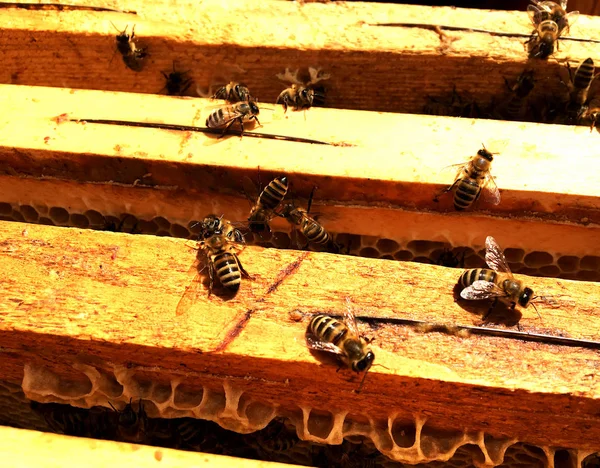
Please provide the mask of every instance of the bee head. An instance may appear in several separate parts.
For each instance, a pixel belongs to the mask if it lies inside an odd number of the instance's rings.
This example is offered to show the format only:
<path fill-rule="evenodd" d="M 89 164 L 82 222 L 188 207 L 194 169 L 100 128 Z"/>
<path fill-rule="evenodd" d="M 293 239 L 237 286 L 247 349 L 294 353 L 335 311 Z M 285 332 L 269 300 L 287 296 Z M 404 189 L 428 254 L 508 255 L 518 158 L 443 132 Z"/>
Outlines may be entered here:
<path fill-rule="evenodd" d="M 529 304 L 534 294 L 533 290 L 527 287 L 523 289 L 523 293 L 519 296 L 518 303 L 520 306 L 526 308 Z"/>
<path fill-rule="evenodd" d="M 352 369 L 356 372 L 363 372 L 368 370 L 371 366 L 375 358 L 373 351 L 368 351 L 363 358 L 357 361 L 352 364 Z"/>
<path fill-rule="evenodd" d="M 129 403 L 119 415 L 118 421 L 119 425 L 126 427 L 131 427 L 136 424 L 138 420 L 138 416 Z"/>
<path fill-rule="evenodd" d="M 254 101 L 249 101 L 249 106 L 252 114 L 254 115 L 258 115 L 259 113 L 259 109 L 257 105 Z"/>
<path fill-rule="evenodd" d="M 221 225 L 221 217 L 217 217 L 216 215 L 209 215 L 202 221 L 201 226 L 201 237 L 207 238 L 219 232 Z"/>
<path fill-rule="evenodd" d="M 250 100 L 250 96 L 249 89 L 243 84 L 236 84 L 234 87 L 235 95 L 236 93 L 239 97 L 241 101 L 246 101 Z"/>
<path fill-rule="evenodd" d="M 310 88 L 302 88 L 299 93 L 299 96 L 304 102 L 312 104 L 314 97 L 314 90 Z"/>
<path fill-rule="evenodd" d="M 477 152 L 478 156 L 482 157 L 490 162 L 494 161 L 493 160 L 493 154 L 486 149 L 484 147 Z"/>

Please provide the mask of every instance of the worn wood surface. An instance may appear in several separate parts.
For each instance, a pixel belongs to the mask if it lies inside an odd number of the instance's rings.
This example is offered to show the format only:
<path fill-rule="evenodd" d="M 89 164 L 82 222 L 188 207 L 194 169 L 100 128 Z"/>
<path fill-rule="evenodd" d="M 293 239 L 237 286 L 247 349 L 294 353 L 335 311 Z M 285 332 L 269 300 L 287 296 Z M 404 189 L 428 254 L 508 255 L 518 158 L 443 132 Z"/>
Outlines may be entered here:
<path fill-rule="evenodd" d="M 292 465 L 229 457 L 218 455 L 191 452 L 101 440 L 95 440 L 0 426 L 0 450 L 3 455 L 3 466 L 7 468 L 61 468 L 72 465 L 74 460 L 85 461 L 85 467 L 96 468 L 109 466 L 118 467 L 136 467 L 143 468 L 158 467 L 171 468 L 187 466 L 207 466 L 225 468 L 234 466 L 242 468 L 276 468 L 296 466 Z"/>
<path fill-rule="evenodd" d="M 5 27 L 0 35 L 0 49 L 3 59 L 0 82 L 7 83 L 150 93 L 164 92 L 165 83 L 161 71 L 171 71 L 175 60 L 178 70 L 189 71 L 196 84 L 189 89 L 194 93 L 198 85 L 204 93 L 209 87 L 234 79 L 245 81 L 261 102 L 273 102 L 285 86 L 274 76 L 288 67 L 305 71 L 309 66 L 322 67 L 332 76 L 327 82 L 329 107 L 419 113 L 427 102 L 426 96 L 450 93 L 454 84 L 458 91 L 471 93 L 481 104 L 506 92 L 503 78 L 514 79 L 526 66 L 533 69 L 544 84 L 541 88 L 563 92 L 558 76 L 560 65 L 555 61 L 528 60 L 523 42 L 533 29 L 525 11 L 514 12 L 350 2 L 311 3 L 271 1 L 250 4 L 244 1 L 205 0 L 198 2 L 137 1 L 115 2 L 115 8 L 138 11 L 137 15 L 107 12 L 73 11 L 35 11 L 0 9 L 0 20 Z M 135 23 L 139 44 L 148 48 L 150 55 L 143 71 L 138 73 L 127 69 L 118 55 L 114 57 L 116 28 L 121 30 Z M 568 58 L 573 64 L 598 55 L 600 44 L 563 40 L 556 58 L 562 61 Z M 384 23 L 404 23 L 485 29 L 493 32 L 517 34 L 522 37 L 505 37 L 482 32 L 448 31 L 441 36 L 431 27 L 393 27 L 375 26 Z M 569 34 L 578 38 L 596 38 L 600 18 L 582 16 Z"/>
<path fill-rule="evenodd" d="M 0 154 L 0 172 L 10 176 L 65 179 L 88 183 L 115 184 L 178 191 L 223 193 L 243 198 L 241 179 L 246 176 L 256 180 L 258 166 L 265 182 L 273 175 L 288 174 L 292 180 L 294 195 L 305 198 L 316 184 L 319 199 L 341 205 L 378 206 L 433 211 L 453 212 L 451 194 L 436 203 L 432 200 L 440 190 L 452 183 L 456 171 L 448 165 L 464 163 L 484 144 L 492 151 L 498 151 L 491 169 L 504 198 L 498 207 L 480 202 L 480 209 L 497 216 L 531 217 L 585 224 L 600 222 L 596 169 L 599 163 L 594 149 L 598 135 L 585 128 L 353 111 L 312 109 L 305 115 L 264 108 L 263 126 L 252 131 L 295 138 L 307 138 L 327 143 L 323 145 L 233 136 L 221 139 L 198 132 L 149 129 L 87 123 L 77 119 L 113 119 L 130 121 L 203 126 L 213 101 L 90 91 L 14 86 L 0 86 L 0 95 L 8 110 L 1 119 Z"/>
<path fill-rule="evenodd" d="M 489 435 L 514 437 L 533 444 L 596 449 L 600 434 L 597 411 L 600 388 L 596 376 L 600 358 L 595 350 L 483 336 L 462 337 L 440 333 L 425 333 L 403 326 L 382 323 L 372 327 L 359 325 L 364 335 L 377 338 L 372 347 L 377 356 L 361 394 L 354 393 L 360 378 L 349 371 L 335 372 L 335 365 L 308 351 L 303 338 L 312 313 L 342 314 L 348 296 L 358 317 L 407 318 L 453 324 L 480 324 L 487 304 L 456 302 L 453 291 L 459 271 L 419 264 L 249 247 L 239 257 L 254 279 L 244 281 L 237 296 L 229 300 L 201 291 L 193 306 L 177 317 L 175 309 L 191 280 L 189 268 L 196 254 L 182 240 L 77 230 L 15 223 L 0 223 L 0 293 L 5 299 L 0 305 L 1 372 L 5 381 L 21 383 L 24 364 L 43 365 L 70 382 L 87 380 L 72 367 L 73 362 L 108 362 L 140 371 L 165 384 L 176 375 L 190 388 L 220 388 L 224 381 L 243 390 L 245 397 L 269 404 L 277 403 L 280 412 L 297 412 L 299 406 L 323 412 L 347 411 L 359 419 L 385 420 L 394 413 L 402 421 L 426 416 L 428 426 L 451 430 L 484 431 Z M 597 314 L 599 284 L 527 277 L 527 281 L 538 293 L 558 295 L 560 308 L 539 307 L 540 319 L 531 308 L 516 314 L 496 314 L 492 320 L 498 328 L 514 327 L 518 320 L 523 331 L 599 341 L 600 318 Z M 77 386 L 64 387 L 76 393 Z"/>

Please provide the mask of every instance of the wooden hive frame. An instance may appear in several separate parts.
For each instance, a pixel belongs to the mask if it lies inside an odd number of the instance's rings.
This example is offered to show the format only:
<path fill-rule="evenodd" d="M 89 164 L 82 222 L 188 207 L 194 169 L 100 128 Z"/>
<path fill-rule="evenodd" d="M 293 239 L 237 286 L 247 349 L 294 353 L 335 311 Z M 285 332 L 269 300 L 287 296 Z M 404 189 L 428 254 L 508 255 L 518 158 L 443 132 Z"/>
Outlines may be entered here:
<path fill-rule="evenodd" d="M 450 459 L 461 446 L 476 465 L 499 465 L 517 441 L 543 447 L 541 458 L 551 466 L 567 452 L 573 465 L 598 449 L 597 351 L 586 342 L 598 341 L 600 199 L 597 187 L 596 133 L 580 127 L 416 115 L 430 96 L 456 88 L 486 101 L 499 94 L 506 76 L 517 76 L 526 64 L 522 38 L 458 31 L 447 45 L 434 29 L 372 26 L 377 23 L 430 23 L 433 11 L 438 24 L 525 34 L 530 31 L 525 13 L 371 4 L 299 4 L 288 2 L 184 2 L 176 12 L 165 2 L 124 2 L 119 9 L 137 11 L 137 15 L 109 12 L 0 10 L 6 28 L 0 40 L 5 59 L 0 74 L 3 112 L 0 139 L 0 212 L 4 219 L 39 224 L 1 223 L 2 301 L 0 308 L 2 382 L 38 402 L 65 402 L 86 407 L 143 398 L 152 417 L 199 416 L 241 433 L 260 429 L 276 416 L 290 419 L 302 439 L 337 445 L 350 435 L 369 437 L 380 452 L 398 461 L 413 463 Z M 317 185 L 316 209 L 354 256 L 248 246 L 240 257 L 251 276 L 233 300 L 199 294 L 192 308 L 179 317 L 174 312 L 191 279 L 189 269 L 195 255 L 183 238 L 192 236 L 189 224 L 213 211 L 243 221 L 249 212 L 242 179 L 257 179 L 258 166 L 263 183 L 285 172 L 292 182 L 294 200 L 302 204 Z M 274 76 L 285 68 L 325 67 L 330 109 L 283 113 L 266 105 L 260 114 L 263 127 L 248 130 L 288 138 L 217 137 L 199 131 L 214 101 L 133 93 L 157 93 L 165 84 L 160 72 L 171 69 L 173 60 L 203 89 L 239 73 L 260 101 L 273 102 L 282 88 Z M 390 261 L 436 257 L 445 245 L 467 250 L 466 266 L 480 266 L 484 238 L 492 233 L 517 271 L 541 276 L 526 279 L 536 291 L 560 297 L 560 307 L 496 316 L 498 336 L 428 332 L 406 321 L 478 327 L 487 308 L 457 300 L 453 287 L 461 271 L 432 265 Z M 309 353 L 303 337 L 312 313 L 342 314 L 350 297 L 365 335 L 375 337 L 376 362 L 358 395 L 359 377 Z M 502 191 L 502 204 L 458 214 L 452 210 L 450 196 L 435 204 L 432 199 L 453 177 L 439 169 L 468 159 L 482 144 L 502 147 L 492 170 Z M 128 23 L 151 53 L 142 72 L 129 71 L 113 53 L 115 32 L 110 21 L 120 29 Z M 559 54 L 575 63 L 594 55 L 600 44 L 564 40 Z M 287 224 L 277 219 L 272 237 L 257 241 L 279 247 L 294 247 Z M 573 35 L 590 38 L 600 19 L 582 16 Z M 146 128 L 97 123 L 92 120 L 170 124 L 186 128 Z M 157 237 L 105 232 L 128 213 L 127 227 Z M 528 63 L 539 74 L 555 75 L 561 65 L 552 60 Z M 533 334 L 564 337 L 569 343 L 537 341 Z"/>

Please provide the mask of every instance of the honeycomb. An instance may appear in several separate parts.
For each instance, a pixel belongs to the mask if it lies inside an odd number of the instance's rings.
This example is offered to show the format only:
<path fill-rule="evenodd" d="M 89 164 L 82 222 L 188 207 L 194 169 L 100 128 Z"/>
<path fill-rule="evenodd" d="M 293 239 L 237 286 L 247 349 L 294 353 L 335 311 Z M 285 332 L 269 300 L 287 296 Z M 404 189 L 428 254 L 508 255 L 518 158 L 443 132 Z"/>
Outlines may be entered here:
<path fill-rule="evenodd" d="M 82 212 L 70 212 L 61 207 L 50 207 L 33 204 L 17 204 L 0 202 L 0 220 L 25 222 L 59 226 L 83 228 L 135 234 L 145 234 L 193 239 L 200 227 L 194 225 L 195 219 L 183 224 L 171 221 L 164 216 L 157 216 L 151 219 L 139 219 L 132 214 L 127 213 L 103 214 L 93 209 Z M 399 237 L 394 239 L 382 238 L 345 233 L 333 233 L 335 242 L 342 247 L 342 253 L 363 257 L 416 262 L 464 268 L 485 267 L 484 251 L 480 246 L 476 251 L 470 246 L 453 245 L 436 241 L 412 239 L 405 233 L 399 233 Z M 521 249 L 508 247 L 503 251 L 513 272 L 531 276 L 555 277 L 572 280 L 593 281 L 600 281 L 600 256 L 591 255 L 577 256 L 539 251 L 526 252 Z M 259 237 L 249 233 L 245 234 L 248 244 L 283 249 L 302 249 L 306 243 L 302 235 L 291 231 L 274 230 Z"/>
<path fill-rule="evenodd" d="M 81 430 L 80 436 L 107 438 L 105 432 L 116 433 L 109 426 L 98 422 L 102 415 L 114 415 L 115 408 L 122 410 L 127 403 L 141 401 L 149 419 L 142 439 L 135 441 L 153 445 L 316 466 L 374 466 L 389 467 L 420 464 L 430 466 L 523 467 L 539 466 L 556 467 L 592 465 L 597 456 L 589 451 L 565 450 L 560 448 L 531 446 L 512 439 L 497 439 L 480 432 L 440 431 L 428 426 L 425 418 L 417 417 L 412 421 L 401 420 L 391 413 L 386 421 L 374 421 L 366 415 L 350 420 L 347 413 L 331 414 L 318 414 L 305 407 L 294 413 L 279 408 L 276 402 L 253 401 L 244 396 L 244 392 L 225 380 L 221 389 L 204 387 L 200 392 L 191 392 L 181 377 L 173 378 L 168 386 L 151 383 L 134 370 L 105 363 L 95 363 L 101 367 L 74 361 L 72 367 L 87 377 L 87 383 L 67 381 L 40 365 L 25 364 L 22 388 L 0 382 L 0 404 L 11 409 L 0 414 L 0 423 L 43 430 L 56 429 L 57 408 L 71 415 L 69 421 L 86 417 L 79 408 L 91 408 L 89 416 L 96 424 L 69 425 Z M 132 441 L 123 436 L 119 440 Z"/>

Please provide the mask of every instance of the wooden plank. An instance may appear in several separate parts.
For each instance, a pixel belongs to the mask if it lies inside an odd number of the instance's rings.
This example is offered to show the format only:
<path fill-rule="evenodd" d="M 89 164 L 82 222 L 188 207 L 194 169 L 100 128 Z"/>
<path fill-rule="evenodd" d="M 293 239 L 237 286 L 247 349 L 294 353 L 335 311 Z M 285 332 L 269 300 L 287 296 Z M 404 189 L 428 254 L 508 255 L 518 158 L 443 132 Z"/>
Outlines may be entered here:
<path fill-rule="evenodd" d="M 501 439 L 504 449 L 516 440 L 534 444 L 597 450 L 599 386 L 595 377 L 600 361 L 596 350 L 487 336 L 428 333 L 382 320 L 369 329 L 361 324 L 362 334 L 376 338 L 373 349 L 377 357 L 360 394 L 356 393 L 360 377 L 310 353 L 303 340 L 310 315 L 321 312 L 342 314 L 348 296 L 359 317 L 399 318 L 468 325 L 479 324 L 487 306 L 455 300 L 453 290 L 459 272 L 441 267 L 325 254 L 249 247 L 239 256 L 254 279 L 245 281 L 236 297 L 228 300 L 201 292 L 191 310 L 178 317 L 174 311 L 190 281 L 189 267 L 195 255 L 182 240 L 8 223 L 0 226 L 3 301 L 0 307 L 1 373 L 8 382 L 23 383 L 26 396 L 42 401 L 69 401 L 79 406 L 106 405 L 106 400 L 154 399 L 156 404 L 147 403 L 149 415 L 184 416 L 202 400 L 198 414 L 244 433 L 261 428 L 275 415 L 291 418 L 301 437 L 328 443 L 341 443 L 341 435 L 353 433 L 372 437 L 380 451 L 399 460 L 449 459 L 458 445 L 473 442 L 486 449 L 483 434 Z M 496 315 L 499 329 L 514 325 L 519 318 L 522 331 L 598 341 L 600 321 L 596 313 L 600 284 L 543 278 L 525 278 L 536 292 L 559 295 L 559 308 L 540 307 L 541 318 L 530 308 L 516 314 Z M 400 430 L 436 437 L 441 429 L 454 442 L 435 452 L 412 452 L 403 444 Z M 500 457 L 493 442 L 486 446 L 491 457 Z M 391 442 L 388 425 L 397 445 Z"/>
<path fill-rule="evenodd" d="M 46 12 L 0 9 L 0 19 L 6 28 L 0 39 L 4 66 L 0 73 L 0 82 L 7 83 L 150 93 L 160 93 L 165 84 L 161 71 L 171 71 L 175 60 L 180 70 L 190 70 L 190 75 L 201 90 L 233 79 L 245 81 L 261 102 L 273 102 L 284 87 L 275 77 L 287 67 L 306 71 L 309 66 L 323 67 L 332 77 L 327 83 L 329 107 L 420 113 L 427 102 L 426 96 L 450 92 L 455 83 L 459 92 L 469 92 L 482 104 L 505 93 L 504 79 L 518 76 L 526 66 L 535 70 L 538 77 L 556 77 L 560 66 L 556 61 L 528 60 L 523 42 L 532 29 L 525 11 L 513 12 L 351 2 L 310 3 L 267 1 L 250 5 L 246 2 L 208 0 L 201 2 L 180 2 L 175 10 L 168 2 L 122 2 L 122 9 L 138 11 L 138 15 L 83 11 Z M 139 73 L 126 69 L 119 57 L 113 59 L 116 31 L 111 22 L 120 30 L 135 23 L 139 43 L 147 47 L 150 54 L 143 72 Z M 563 40 L 557 58 L 577 62 L 598 55 L 600 44 Z M 450 31 L 441 36 L 432 28 L 373 26 L 381 23 L 406 23 L 482 29 L 503 34 L 513 33 L 521 37 L 508 37 L 478 32 Z M 598 18 L 582 16 L 570 33 L 579 39 L 594 38 L 600 23 Z M 544 81 L 543 90 L 565 92 L 557 79 Z"/>
<path fill-rule="evenodd" d="M 85 460 L 85 465 L 91 468 L 111 466 L 118 467 L 129 467 L 134 466 L 139 468 L 196 466 L 258 468 L 276 468 L 296 466 L 292 465 L 230 457 L 210 454 L 190 452 L 109 441 L 74 437 L 0 426 L 0 450 L 3 454 L 3 465 L 7 468 L 59 468 L 70 465 L 73 460 Z"/>
<path fill-rule="evenodd" d="M 90 209 L 117 217 L 126 212 L 140 219 L 165 217 L 185 235 L 188 224 L 216 210 L 235 221 L 245 221 L 249 207 L 244 191 L 243 177 L 257 180 L 259 166 L 263 183 L 285 172 L 292 182 L 291 196 L 298 200 L 306 199 L 313 187 L 318 186 L 314 209 L 322 213 L 331 232 L 390 239 L 403 245 L 412 240 L 448 242 L 455 246 L 482 245 L 486 235 L 494 234 L 502 246 L 533 251 L 543 250 L 557 256 L 598 256 L 597 242 L 600 206 L 595 175 L 599 164 L 594 151 L 597 136 L 584 129 L 542 125 L 320 109 L 312 109 L 305 118 L 301 113 L 289 113 L 285 116 L 265 109 L 264 127 L 255 131 L 345 144 L 334 146 L 234 137 L 219 139 L 201 133 L 111 126 L 67 121 L 57 124 L 57 116 L 174 123 L 184 125 L 201 125 L 209 111 L 205 100 L 2 85 L 0 92 L 7 107 L 14 110 L 0 118 L 0 170 L 3 188 L 0 203 L 44 207 L 46 214 L 53 206 L 76 214 Z M 501 205 L 480 204 L 477 211 L 458 213 L 453 210 L 451 194 L 434 203 L 435 194 L 453 181 L 454 171 L 442 171 L 445 166 L 466 161 L 480 146 L 482 141 L 489 145 L 509 143 L 495 159 L 492 171 L 502 192 Z M 286 222 L 279 220 L 274 223 L 275 230 L 290 232 Z M 397 135 L 382 142 L 381 134 Z M 577 165 L 570 155 L 578 154 Z M 473 135 L 459 139 L 456 135 Z"/>

